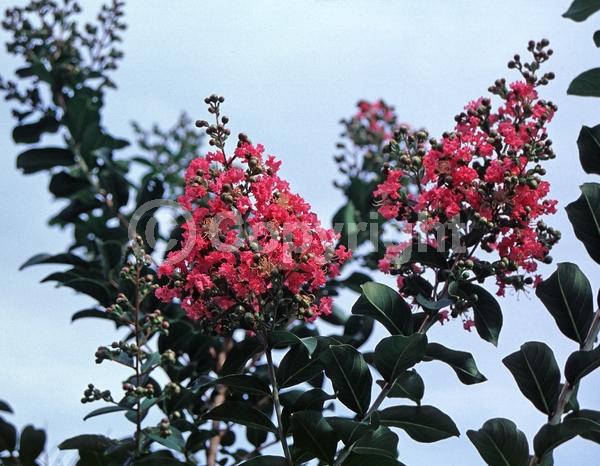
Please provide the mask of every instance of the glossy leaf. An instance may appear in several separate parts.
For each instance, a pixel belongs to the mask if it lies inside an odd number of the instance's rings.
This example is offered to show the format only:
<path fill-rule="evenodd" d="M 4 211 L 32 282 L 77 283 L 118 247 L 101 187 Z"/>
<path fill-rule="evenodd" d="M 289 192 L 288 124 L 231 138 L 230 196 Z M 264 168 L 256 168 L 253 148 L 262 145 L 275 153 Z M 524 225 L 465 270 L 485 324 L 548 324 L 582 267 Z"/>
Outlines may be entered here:
<path fill-rule="evenodd" d="M 600 174 L 600 125 L 592 127 L 588 127 L 584 125 L 579 134 L 577 142 L 579 153 L 580 162 L 585 172 L 591 174 Z"/>
<path fill-rule="evenodd" d="M 422 377 L 413 369 L 405 372 L 400 375 L 395 382 L 392 388 L 389 392 L 388 397 L 393 398 L 407 398 L 419 404 L 424 395 L 425 386 Z"/>
<path fill-rule="evenodd" d="M 573 385 L 577 384 L 582 378 L 589 374 L 600 366 L 600 346 L 593 350 L 587 351 L 582 350 L 572 353 L 567 360 L 565 366 L 565 377 L 570 384 Z"/>
<path fill-rule="evenodd" d="M 533 444 L 536 457 L 541 458 L 551 453 L 554 449 L 578 435 L 587 432 L 590 428 L 589 420 L 585 418 L 579 418 L 576 416 L 571 417 L 567 416 L 563 422 L 557 425 L 545 424 L 538 432 L 534 438 Z"/>
<path fill-rule="evenodd" d="M 371 396 L 372 377 L 367 364 L 361 354 L 350 345 L 334 345 L 320 355 L 321 356 L 327 377 L 331 380 L 333 387 L 336 392 L 340 402 L 356 413 L 364 415 L 369 407 Z"/>
<path fill-rule="evenodd" d="M 44 430 L 36 429 L 32 426 L 28 425 L 21 431 L 19 445 L 19 455 L 21 464 L 27 465 L 28 464 L 32 464 L 35 459 L 41 454 L 44 449 L 46 442 L 46 434 Z"/>
<path fill-rule="evenodd" d="M 24 174 L 30 174 L 56 167 L 57 166 L 69 166 L 75 164 L 75 157 L 72 151 L 68 149 L 57 147 L 48 147 L 46 148 L 40 148 L 30 149 L 21 153 L 17 158 L 17 168 L 22 169 Z"/>
<path fill-rule="evenodd" d="M 536 294 L 544 304 L 553 317 L 562 333 L 582 345 L 586 337 L 594 314 L 592 289 L 588 279 L 575 263 L 559 263 L 556 270 L 549 278 L 538 284 L 536 288 Z"/>
<path fill-rule="evenodd" d="M 467 435 L 485 462 L 489 466 L 529 466 L 529 449 L 527 439 L 524 433 L 518 429 L 514 422 L 507 419 L 499 418 L 487 420 L 478 431 L 472 430 L 467 431 Z"/>
<path fill-rule="evenodd" d="M 481 286 L 473 284 L 462 284 L 461 288 L 470 295 L 474 295 L 478 298 L 473 304 L 473 310 L 475 327 L 480 337 L 496 346 L 497 346 L 499 337 L 503 322 L 503 315 L 499 304 L 493 295 Z"/>
<path fill-rule="evenodd" d="M 294 440 L 294 446 L 303 450 L 307 450 L 311 455 L 331 464 L 336 451 L 337 439 L 335 432 L 319 411 L 302 411 L 293 414 L 291 420 L 291 428 Z"/>
<path fill-rule="evenodd" d="M 311 358 L 307 348 L 303 343 L 298 343 L 291 348 L 282 359 L 277 370 L 277 377 L 278 385 L 282 388 L 290 387 L 308 381 L 323 371 L 321 362 L 318 357 Z"/>
<path fill-rule="evenodd" d="M 535 342 L 528 342 L 521 346 L 520 350 L 503 359 L 503 363 L 510 371 L 515 379 L 520 390 L 534 405 L 538 409 L 546 414 L 551 415 L 556 405 L 560 388 L 560 372 L 552 351 L 545 343 Z"/>
<path fill-rule="evenodd" d="M 397 406 L 384 409 L 380 412 L 380 420 L 381 424 L 392 427 L 397 427 L 403 429 L 410 437 L 419 442 L 428 443 L 434 442 L 454 436 L 459 436 L 459 432 L 457 427 L 450 417 L 435 407 L 423 405 L 425 406 Z"/>
<path fill-rule="evenodd" d="M 288 466 L 288 462 L 284 457 L 268 455 L 262 455 L 249 460 L 242 463 L 238 466 Z"/>
<path fill-rule="evenodd" d="M 369 282 L 362 285 L 362 294 L 352 308 L 352 314 L 371 317 L 381 323 L 392 335 L 399 334 L 408 334 L 412 333 L 412 319 L 410 306 L 404 300 L 394 289 L 382 284 L 373 282 Z"/>
<path fill-rule="evenodd" d="M 570 84 L 567 90 L 567 94 L 581 96 L 600 97 L 600 68 L 593 68 L 578 75 Z"/>
<path fill-rule="evenodd" d="M 87 420 L 94 417 L 105 414 L 124 411 L 129 411 L 132 409 L 128 406 L 110 405 L 112 406 L 107 406 L 99 408 L 87 414 L 82 420 Z"/>
<path fill-rule="evenodd" d="M 373 430 L 373 427 L 365 422 L 359 422 L 351 419 L 339 417 L 328 417 L 327 420 L 334 430 L 339 439 L 347 446 L 349 446 L 353 444 L 366 433 L 371 430 Z"/>
<path fill-rule="evenodd" d="M 224 385 L 231 389 L 244 393 L 259 395 L 265 395 L 269 396 L 271 392 L 269 385 L 255 375 L 241 374 L 232 374 L 220 378 L 214 381 L 214 385 Z"/>
<path fill-rule="evenodd" d="M 385 457 L 393 459 L 397 457 L 398 436 L 388 428 L 384 426 L 379 426 L 376 430 L 368 431 L 356 441 L 352 448 L 353 453 L 361 455 L 367 455 L 379 457 Z"/>
<path fill-rule="evenodd" d="M 268 431 L 275 433 L 277 430 L 273 423 L 264 413 L 253 408 L 247 403 L 232 401 L 228 401 L 210 410 L 203 418 L 227 422 L 232 422 L 246 426 Z"/>
<path fill-rule="evenodd" d="M 391 383 L 401 374 L 422 360 L 427 346 L 427 337 L 423 334 L 417 333 L 409 336 L 397 335 L 385 338 L 379 342 L 375 349 L 375 354 L 374 363 L 376 367 L 386 381 Z"/>
<path fill-rule="evenodd" d="M 566 208 L 567 213 L 577 238 L 582 241 L 588 253 L 596 262 L 600 263 L 600 184 L 594 183 L 585 183 L 580 186 L 582 194 L 577 200 L 569 204 Z"/>
<path fill-rule="evenodd" d="M 464 384 L 469 385 L 484 382 L 488 379 L 480 372 L 473 357 L 470 353 L 450 349 L 438 343 L 428 343 L 426 351 L 426 358 L 432 360 L 437 360 L 448 364 L 455 372 L 460 381 Z"/>
<path fill-rule="evenodd" d="M 563 17 L 571 19 L 574 21 L 581 22 L 585 20 L 590 16 L 600 9 L 600 0 L 574 0 L 567 11 L 563 15 Z"/>

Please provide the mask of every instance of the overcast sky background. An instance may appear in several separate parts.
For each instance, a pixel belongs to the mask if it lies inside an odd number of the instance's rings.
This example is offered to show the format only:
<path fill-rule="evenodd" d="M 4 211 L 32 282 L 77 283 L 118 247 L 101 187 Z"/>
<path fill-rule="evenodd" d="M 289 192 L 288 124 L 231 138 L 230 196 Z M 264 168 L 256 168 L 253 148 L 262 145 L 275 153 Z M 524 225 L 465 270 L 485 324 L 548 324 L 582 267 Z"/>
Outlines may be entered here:
<path fill-rule="evenodd" d="M 117 136 L 131 136 L 129 121 L 170 126 L 182 109 L 196 118 L 206 118 L 202 97 L 214 92 L 226 96 L 225 110 L 235 131 L 244 131 L 284 161 L 282 172 L 296 191 L 304 195 L 326 222 L 343 201 L 330 182 L 336 175 L 332 155 L 339 130 L 338 119 L 352 113 L 355 101 L 382 97 L 396 106 L 400 118 L 417 126 L 426 126 L 435 136 L 452 127 L 454 114 L 468 101 L 483 94 L 495 78 L 508 74 L 504 64 L 516 52 L 524 53 L 528 39 L 550 38 L 555 54 L 549 67 L 558 77 L 543 93 L 560 107 L 549 131 L 559 158 L 547 165 L 554 195 L 561 203 L 558 216 L 548 222 L 563 231 L 563 240 L 553 253 L 556 260 L 577 262 L 597 289 L 600 285 L 598 269 L 575 238 L 562 208 L 578 196 L 578 184 L 591 179 L 580 169 L 575 142 L 581 125 L 600 124 L 599 100 L 566 96 L 567 83 L 579 72 L 597 65 L 599 52 L 591 42 L 600 15 L 580 24 L 561 18 L 570 0 L 548 2 L 515 0 L 502 2 L 366 0 L 238 1 L 221 2 L 145 0 L 130 3 L 126 9 L 129 28 L 125 36 L 125 61 L 115 77 L 120 89 L 108 95 L 103 123 Z M 60 205 L 49 198 L 46 175 L 24 176 L 15 169 L 16 148 L 10 138 L 11 119 L 5 103 L 0 112 L 0 186 L 3 289 L 0 298 L 0 398 L 12 403 L 17 424 L 32 422 L 49 430 L 51 448 L 69 436 L 83 432 L 123 435 L 132 428 L 119 414 L 81 420 L 91 407 L 78 403 L 83 389 L 89 381 L 118 393 L 124 374 L 113 364 L 94 365 L 94 349 L 116 339 L 111 324 L 85 319 L 70 325 L 70 314 L 91 304 L 70 291 L 38 283 L 52 268 L 36 267 L 18 273 L 18 266 L 35 253 L 63 251 L 68 233 L 46 227 L 46 220 Z M 454 417 L 463 435 L 431 446 L 416 443 L 400 432 L 400 459 L 408 465 L 466 466 L 483 464 L 464 433 L 492 417 L 511 417 L 531 439 L 545 418 L 522 396 L 500 360 L 530 339 L 550 342 L 561 367 L 576 344 L 562 336 L 535 296 L 521 295 L 502 300 L 505 322 L 498 349 L 463 330 L 459 321 L 432 330 L 429 338 L 457 349 L 472 351 L 489 382 L 465 388 L 446 366 L 433 364 L 419 366 L 426 383 L 424 403 L 435 405 Z M 556 465 L 597 464 L 600 446 L 577 439 L 556 451 Z M 583 407 L 600 409 L 599 372 L 586 378 L 578 396 Z M 5 76 L 17 65 L 3 50 L 0 54 L 0 70 Z M 99 5 L 97 1 L 82 1 L 88 15 Z M 546 277 L 554 270 L 554 265 L 541 269 Z M 0 0 L 3 9 L 15 2 Z"/>

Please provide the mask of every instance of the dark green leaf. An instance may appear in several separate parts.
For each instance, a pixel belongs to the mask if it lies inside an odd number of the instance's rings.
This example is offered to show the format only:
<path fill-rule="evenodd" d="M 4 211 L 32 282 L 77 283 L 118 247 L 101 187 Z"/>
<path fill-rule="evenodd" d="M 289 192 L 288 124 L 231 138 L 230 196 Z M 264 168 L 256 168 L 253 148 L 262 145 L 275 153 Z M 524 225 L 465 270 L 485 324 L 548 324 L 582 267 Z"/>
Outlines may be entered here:
<path fill-rule="evenodd" d="M 567 91 L 567 94 L 581 96 L 600 97 L 600 68 L 593 68 L 580 74 L 571 82 Z"/>
<path fill-rule="evenodd" d="M 580 162 L 585 172 L 592 174 L 600 174 L 600 125 L 592 127 L 582 126 L 577 142 L 579 153 Z"/>
<path fill-rule="evenodd" d="M 0 452 L 6 450 L 10 452 L 14 451 L 16 447 L 17 434 L 16 429 L 13 425 L 5 421 L 0 416 Z"/>
<path fill-rule="evenodd" d="M 288 429 L 290 416 L 294 413 L 300 411 L 317 411 L 322 412 L 324 403 L 329 400 L 335 399 L 335 395 L 331 395 L 318 388 L 314 388 L 303 393 L 288 406 L 284 407 L 282 415 L 286 432 Z"/>
<path fill-rule="evenodd" d="M 524 433 L 518 429 L 514 422 L 507 419 L 499 418 L 487 420 L 478 431 L 472 430 L 467 431 L 467 435 L 485 462 L 489 466 L 529 466 L 529 449 L 527 439 Z"/>
<path fill-rule="evenodd" d="M 73 176 L 66 172 L 62 171 L 61 172 L 54 174 L 51 179 L 49 186 L 49 191 L 55 196 L 59 198 L 68 198 L 82 190 L 90 187 L 89 181 L 83 178 Z"/>
<path fill-rule="evenodd" d="M 494 296 L 482 287 L 474 284 L 462 284 L 461 288 L 470 295 L 475 295 L 477 298 L 473 304 L 473 308 L 475 327 L 480 337 L 496 346 L 497 346 L 499 336 L 503 322 L 503 317 L 500 306 Z"/>
<path fill-rule="evenodd" d="M 448 268 L 448 264 L 445 256 L 434 247 L 424 243 L 414 243 L 404 249 L 395 265 L 403 265 L 409 263 L 419 263 L 431 267 L 442 269 Z"/>
<path fill-rule="evenodd" d="M 371 317 L 381 323 L 392 335 L 399 334 L 408 334 L 412 333 L 412 317 L 410 307 L 396 291 L 385 285 L 373 282 L 369 282 L 362 285 L 362 294 L 352 308 L 352 314 Z"/>
<path fill-rule="evenodd" d="M 563 17 L 571 19 L 574 21 L 581 22 L 585 20 L 590 16 L 600 9 L 600 0 L 574 0 L 567 11 L 563 15 Z"/>
<path fill-rule="evenodd" d="M 384 409 L 380 413 L 380 420 L 381 424 L 392 427 L 396 427 L 405 430 L 410 437 L 417 441 L 427 443 L 434 442 L 454 436 L 459 436 L 459 432 L 457 427 L 450 417 L 435 407 L 434 406 L 397 406 Z"/>
<path fill-rule="evenodd" d="M 242 372 L 248 360 L 261 351 L 262 347 L 259 341 L 255 338 L 246 338 L 240 342 L 237 342 L 229 353 L 222 369 L 222 375 L 234 374 Z"/>
<path fill-rule="evenodd" d="M 394 398 L 407 398 L 419 404 L 421 399 L 423 398 L 425 386 L 421 376 L 413 369 L 400 374 L 389 393 L 387 397 Z"/>
<path fill-rule="evenodd" d="M 398 440 L 398 436 L 388 428 L 384 426 L 379 426 L 376 430 L 367 432 L 360 438 L 356 442 L 352 448 L 352 452 L 361 455 L 369 455 L 379 457 L 387 457 L 395 460 L 398 454 L 397 450 Z"/>
<path fill-rule="evenodd" d="M 582 194 L 577 200 L 569 204 L 566 208 L 567 213 L 570 221 L 573 226 L 576 237 L 584 244 L 588 253 L 596 262 L 600 263 L 600 185 L 596 183 L 585 183 L 580 186 Z"/>
<path fill-rule="evenodd" d="M 22 464 L 30 464 L 41 454 L 44 449 L 46 441 L 46 433 L 40 429 L 36 429 L 32 426 L 28 425 L 21 431 L 19 449 L 19 455 Z"/>
<path fill-rule="evenodd" d="M 295 447 L 310 452 L 311 455 L 331 464 L 336 451 L 337 442 L 337 438 L 333 429 L 319 411 L 302 411 L 293 414 L 291 420 L 291 426 Z"/>
<path fill-rule="evenodd" d="M 17 168 L 22 169 L 24 174 L 29 174 L 59 166 L 69 166 L 75 164 L 75 157 L 72 151 L 68 149 L 56 147 L 49 147 L 45 148 L 38 148 L 28 150 L 20 154 L 17 158 Z"/>
<path fill-rule="evenodd" d="M 535 455 L 539 458 L 551 453 L 554 449 L 578 435 L 590 431 L 590 420 L 584 417 L 573 416 L 569 415 L 562 423 L 556 425 L 546 424 L 541 428 L 535 436 L 533 442 Z"/>
<path fill-rule="evenodd" d="M 476 363 L 473 357 L 470 353 L 450 349 L 438 343 L 428 343 L 426 351 L 426 357 L 446 363 L 454 370 L 461 382 L 468 385 L 484 382 L 488 379 L 478 370 Z"/>
<path fill-rule="evenodd" d="M 347 446 L 349 446 L 353 444 L 367 432 L 374 429 L 371 425 L 364 422 L 355 421 L 347 418 L 337 417 L 328 417 L 327 420 L 334 430 L 339 439 Z"/>
<path fill-rule="evenodd" d="M 544 304 L 555 320 L 562 333 L 573 340 L 582 344 L 586 338 L 593 315 L 593 298 L 591 286 L 587 278 L 575 263 L 559 263 L 556 270 L 549 278 L 538 284 L 536 294 Z"/>
<path fill-rule="evenodd" d="M 143 434 L 152 440 L 170 449 L 183 453 L 185 452 L 185 441 L 183 437 L 181 432 L 176 428 L 174 426 L 170 426 L 171 433 L 168 437 L 163 437 L 158 430 L 159 429 L 154 429 L 150 431 L 145 431 Z"/>
<path fill-rule="evenodd" d="M 29 266 L 41 264 L 66 264 L 81 267 L 88 267 L 89 265 L 85 260 L 74 254 L 70 253 L 63 253 L 54 255 L 43 253 L 34 256 L 29 259 L 23 264 L 20 266 L 19 270 L 22 270 Z"/>
<path fill-rule="evenodd" d="M 551 415 L 556 405 L 560 389 L 560 371 L 552 351 L 545 343 L 537 342 L 528 342 L 521 346 L 520 350 L 504 358 L 503 362 L 513 375 L 521 392 L 533 403 L 536 408 L 546 414 Z"/>
<path fill-rule="evenodd" d="M 58 447 L 61 450 L 100 450 L 104 450 L 112 444 L 112 440 L 102 435 L 97 435 L 85 434 L 83 435 L 76 436 L 62 442 Z"/>
<path fill-rule="evenodd" d="M 108 406 L 96 409 L 85 416 L 82 420 L 86 420 L 96 416 L 115 412 L 128 411 L 132 410 L 126 406 L 122 406 L 114 405 L 112 406 Z"/>
<path fill-rule="evenodd" d="M 571 422 L 576 421 L 581 424 L 581 428 L 578 434 L 585 439 L 590 440 L 596 443 L 600 443 L 600 413 L 599 411 L 583 409 L 570 414 L 565 418 L 565 422 Z"/>
<path fill-rule="evenodd" d="M 255 458 L 251 459 L 240 464 L 239 466 L 288 466 L 287 460 L 283 457 L 266 455 L 268 456 L 259 456 Z"/>
<path fill-rule="evenodd" d="M 84 309 L 73 314 L 71 318 L 72 322 L 79 319 L 84 318 L 96 318 L 114 321 L 115 317 L 109 313 L 105 311 L 97 309 Z"/>
<path fill-rule="evenodd" d="M 214 381 L 215 386 L 219 384 L 227 386 L 230 389 L 250 394 L 259 395 L 266 395 L 270 396 L 271 392 L 269 385 L 267 384 L 256 375 L 238 374 L 232 374 L 220 378 Z"/>
<path fill-rule="evenodd" d="M 373 456 L 369 455 L 351 455 L 343 462 L 342 466 L 406 466 L 395 459 L 394 459 L 377 455 Z"/>
<path fill-rule="evenodd" d="M 42 134 L 46 132 L 49 133 L 55 133 L 59 128 L 59 124 L 55 117 L 47 115 L 42 117 L 41 119 L 34 123 L 21 125 L 17 126 L 13 129 L 12 136 L 15 143 L 25 143 L 30 144 L 39 142 Z"/>
<path fill-rule="evenodd" d="M 571 385 L 575 385 L 584 377 L 599 367 L 600 367 L 600 346 L 595 349 L 588 351 L 581 350 L 573 353 L 569 356 L 565 365 L 565 377 Z"/>
<path fill-rule="evenodd" d="M 375 349 L 375 357 L 374 364 L 386 381 L 391 383 L 401 374 L 422 360 L 426 350 L 427 344 L 427 337 L 423 334 L 417 333 L 409 336 L 395 335 L 385 338 L 379 342 Z"/>
<path fill-rule="evenodd" d="M 336 346 L 331 346 L 328 350 L 323 352 L 321 356 L 327 377 L 331 380 L 333 387 L 337 394 L 340 401 L 351 410 L 364 416 L 370 404 L 372 379 L 368 366 L 363 357 L 356 349 L 349 345 L 338 345 Z"/>
<path fill-rule="evenodd" d="M 2 400 L 0 400 L 0 411 L 8 412 L 9 413 L 13 413 L 13 411 L 9 404 L 6 402 Z"/>
<path fill-rule="evenodd" d="M 277 377 L 278 385 L 282 388 L 290 387 L 308 381 L 323 371 L 321 362 L 317 357 L 311 358 L 307 347 L 302 343 L 296 343 L 286 354 L 282 359 L 277 370 Z"/>
<path fill-rule="evenodd" d="M 246 426 L 268 431 L 275 433 L 277 430 L 273 423 L 264 413 L 253 408 L 247 403 L 232 401 L 228 401 L 210 410 L 204 417 L 207 419 L 217 420 L 227 422 L 232 422 Z"/>

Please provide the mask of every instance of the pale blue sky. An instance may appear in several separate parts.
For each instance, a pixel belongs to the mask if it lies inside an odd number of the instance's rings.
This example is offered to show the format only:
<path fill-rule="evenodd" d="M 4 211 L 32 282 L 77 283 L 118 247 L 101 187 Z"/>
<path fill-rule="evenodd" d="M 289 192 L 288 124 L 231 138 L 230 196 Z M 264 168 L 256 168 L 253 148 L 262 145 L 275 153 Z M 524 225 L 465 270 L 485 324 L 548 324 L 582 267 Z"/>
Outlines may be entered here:
<path fill-rule="evenodd" d="M 579 167 L 575 142 L 581 124 L 600 124 L 600 101 L 566 96 L 568 82 L 580 71 L 597 65 L 600 52 L 593 46 L 592 35 L 599 25 L 599 15 L 580 25 L 560 17 L 570 1 L 448 1 L 368 0 L 228 1 L 133 1 L 126 9 L 130 27 L 125 36 L 125 61 L 115 77 L 120 89 L 108 95 L 104 122 L 116 136 L 130 136 L 129 120 L 170 125 L 183 108 L 195 118 L 205 118 L 202 97 L 215 92 L 226 96 L 225 110 L 235 131 L 244 131 L 284 161 L 283 173 L 327 221 L 343 200 L 330 184 L 336 173 L 331 157 L 339 130 L 338 119 L 351 113 L 357 99 L 382 97 L 396 106 L 400 118 L 438 134 L 452 126 L 454 114 L 468 101 L 482 94 L 496 78 L 506 74 L 505 63 L 516 52 L 523 52 L 529 39 L 549 38 L 556 53 L 550 66 L 558 77 L 544 92 L 560 109 L 549 130 L 559 158 L 547 165 L 554 195 L 561 201 L 560 212 L 550 223 L 563 230 L 563 240 L 552 255 L 559 261 L 577 262 L 587 274 L 596 290 L 600 283 L 597 265 L 588 259 L 582 246 L 574 237 L 563 209 L 566 203 L 578 197 L 578 185 L 588 179 Z M 2 130 L 0 168 L 3 225 L 1 229 L 3 288 L 0 298 L 0 397 L 11 401 L 19 424 L 32 421 L 49 429 L 51 446 L 80 431 L 121 435 L 131 428 L 118 414 L 81 421 L 90 408 L 79 403 L 83 388 L 90 382 L 117 391 L 125 374 L 112 364 L 94 365 L 93 354 L 97 346 L 116 339 L 110 324 L 83 320 L 70 325 L 71 312 L 86 307 L 90 301 L 67 290 L 37 283 L 49 271 L 39 267 L 17 272 L 18 265 L 35 253 L 63 251 L 67 233 L 46 228 L 46 219 L 60 204 L 50 201 L 45 175 L 24 177 L 14 168 L 17 149 L 9 139 L 10 117 L 4 104 L 0 116 Z M 576 345 L 561 335 L 536 298 L 523 295 L 502 300 L 506 322 L 498 349 L 463 331 L 459 321 L 431 331 L 431 338 L 454 348 L 472 351 L 489 382 L 471 387 L 462 386 L 447 367 L 426 364 L 420 371 L 426 382 L 425 402 L 442 408 L 455 419 L 463 435 L 431 446 L 419 444 L 400 433 L 400 459 L 408 465 L 479 465 L 481 461 L 464 433 L 494 416 L 511 417 L 530 437 L 545 420 L 519 392 L 500 360 L 529 339 L 550 342 L 561 365 Z M 591 464 L 600 454 L 600 447 L 577 439 L 557 451 L 556 464 Z M 587 377 L 580 391 L 581 406 L 600 409 L 600 373 Z M 4 75 L 16 65 L 2 50 L 0 54 L 0 70 Z M 87 10 L 98 1 L 82 1 Z M 542 269 L 545 276 L 552 272 L 554 265 Z M 14 1 L 0 0 L 3 9 Z"/>

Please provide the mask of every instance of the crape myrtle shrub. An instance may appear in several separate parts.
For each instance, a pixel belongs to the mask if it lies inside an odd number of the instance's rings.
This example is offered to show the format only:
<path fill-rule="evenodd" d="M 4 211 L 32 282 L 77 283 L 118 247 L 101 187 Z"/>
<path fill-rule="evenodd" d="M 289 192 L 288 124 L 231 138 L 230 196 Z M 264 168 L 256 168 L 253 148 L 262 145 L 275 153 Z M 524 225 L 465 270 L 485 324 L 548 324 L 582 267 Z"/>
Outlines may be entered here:
<path fill-rule="evenodd" d="M 39 1 L 6 11 L 2 27 L 10 34 L 6 49 L 21 61 L 15 81 L 2 78 L 0 85 L 16 119 L 11 137 L 24 146 L 16 165 L 26 174 L 47 173 L 50 193 L 65 204 L 48 222 L 64 229 L 71 239 L 67 251 L 32 256 L 23 266 L 47 264 L 61 267 L 44 279 L 89 296 L 93 304 L 72 317 L 102 319 L 128 329 L 125 339 L 102 344 L 94 355 L 96 363 L 119 363 L 131 371 L 119 391 L 88 385 L 80 402 L 97 404 L 85 418 L 118 413 L 132 426 L 130 435 L 119 439 L 87 433 L 61 442 L 60 449 L 74 451 L 78 465 L 208 464 L 285 465 L 316 463 L 334 465 L 399 465 L 398 430 L 420 443 L 433 443 L 460 434 L 456 424 L 439 408 L 425 404 L 425 384 L 417 371 L 420 364 L 431 362 L 448 365 L 465 387 L 486 381 L 471 354 L 427 340 L 427 330 L 453 317 L 494 345 L 502 329 L 501 302 L 486 287 L 502 297 L 507 290 L 535 289 L 563 334 L 580 346 L 560 369 L 547 343 L 529 342 L 503 360 L 522 393 L 547 418 L 531 443 L 510 419 L 497 418 L 466 434 L 487 465 L 553 465 L 552 451 L 577 435 L 597 443 L 600 438 L 600 412 L 580 408 L 576 395 L 580 381 L 600 365 L 597 339 L 600 323 L 589 281 L 575 264 L 562 263 L 546 281 L 535 272 L 539 262 L 551 262 L 550 252 L 561 236 L 541 218 L 556 211 L 543 166 L 555 156 L 546 129 L 558 107 L 542 97 L 554 74 L 540 70 L 553 53 L 545 40 L 527 44 L 528 60 L 517 55 L 508 63 L 518 77 L 494 82 L 487 95 L 468 103 L 444 133 L 435 137 L 401 122 L 388 103 L 359 101 L 355 115 L 344 121 L 335 159 L 341 175 L 335 183 L 346 199 L 328 229 L 278 173 L 281 161 L 243 133 L 233 139 L 220 95 L 205 98 L 210 118 L 192 125 L 184 115 L 170 129 L 133 127 L 137 145 L 110 134 L 102 122 L 105 91 L 115 87 L 111 76 L 122 57 L 123 3 L 116 1 L 102 8 L 93 24 L 80 24 L 76 2 Z M 575 233 L 595 261 L 600 263 L 600 184 L 584 183 L 581 197 L 566 208 Z M 0 460 L 2 464 L 47 464 L 44 432 L 27 425 L 20 432 L 0 417 Z M 583 127 L 577 143 L 585 172 L 600 175 L 600 127 Z M 574 79 L 570 94 L 598 96 L 600 72 L 594 68 Z M 580 22 L 600 8 L 600 1 L 576 0 L 565 16 Z M 343 287 L 361 294 L 350 311 L 335 305 L 334 300 Z M 368 271 L 378 269 L 396 277 L 396 289 L 369 280 Z M 362 348 L 377 324 L 390 333 L 369 350 Z M 176 212 L 176 228 L 159 221 L 161 210 Z M 320 336 L 319 318 L 339 330 Z M 146 420 L 149 411 L 161 412 L 158 425 Z M 11 413 L 10 405 L 0 402 L 0 411 Z"/>

